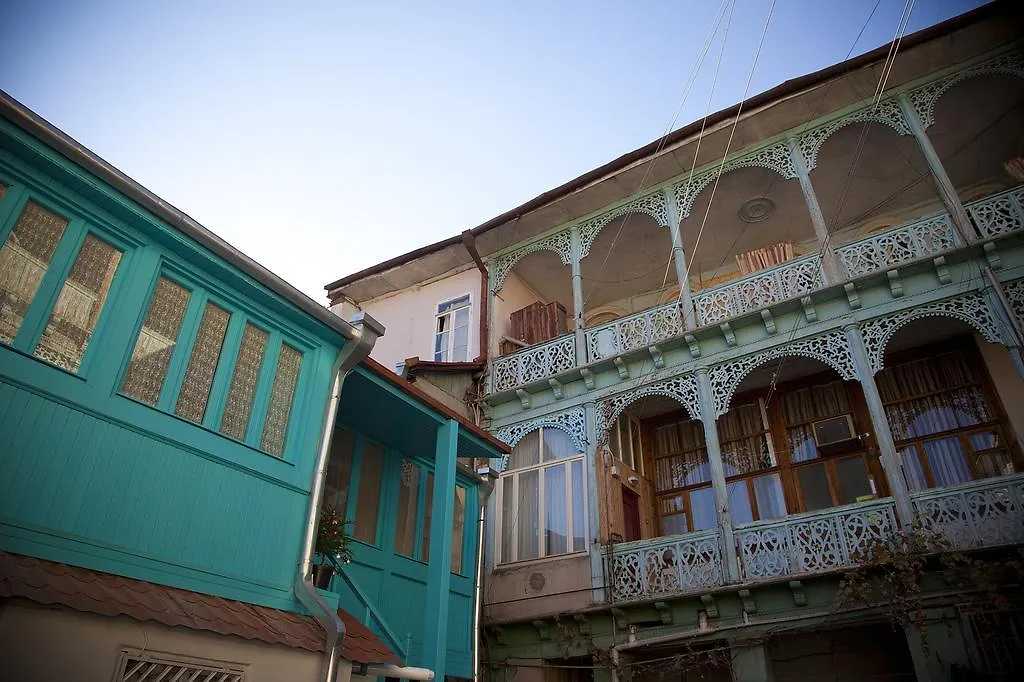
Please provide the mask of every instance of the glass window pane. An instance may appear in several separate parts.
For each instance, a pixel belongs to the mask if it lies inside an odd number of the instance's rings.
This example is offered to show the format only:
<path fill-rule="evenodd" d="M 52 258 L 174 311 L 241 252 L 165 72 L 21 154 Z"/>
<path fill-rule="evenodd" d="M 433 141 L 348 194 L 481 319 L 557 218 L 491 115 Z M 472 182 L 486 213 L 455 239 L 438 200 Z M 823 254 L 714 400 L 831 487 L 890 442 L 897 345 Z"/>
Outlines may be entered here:
<path fill-rule="evenodd" d="M 168 279 L 160 277 L 148 309 L 144 323 L 140 331 L 121 389 L 122 393 L 147 404 L 155 405 L 160 394 L 190 296 L 189 291 Z"/>
<path fill-rule="evenodd" d="M 858 497 L 872 496 L 872 492 L 866 463 L 862 457 L 858 456 L 835 461 L 835 469 L 842 497 L 840 504 L 847 504 L 856 502 Z"/>
<path fill-rule="evenodd" d="M 457 362 L 463 362 L 467 360 L 468 338 L 468 327 L 463 326 L 461 327 L 456 327 L 453 333 L 453 345 L 452 354 L 448 361 Z"/>
<path fill-rule="evenodd" d="M 425 497 L 424 502 L 423 533 L 419 560 L 425 562 L 429 562 L 430 532 L 430 526 L 432 517 L 433 485 L 434 477 L 432 472 L 427 472 L 426 476 L 426 480 L 423 493 Z"/>
<path fill-rule="evenodd" d="M 909 489 L 915 491 L 925 490 L 928 487 L 926 478 L 917 453 L 917 448 L 914 446 L 907 446 L 900 451 L 900 457 L 905 477 L 907 481 Z"/>
<path fill-rule="evenodd" d="M 818 459 L 819 455 L 811 424 L 789 428 L 787 433 L 791 455 L 791 462 L 796 463 Z"/>
<path fill-rule="evenodd" d="M 686 520 L 685 509 L 683 499 L 681 495 L 674 495 L 676 496 L 659 498 L 659 505 L 661 518 L 662 530 L 662 535 L 674 535 L 683 534 L 688 531 Z"/>
<path fill-rule="evenodd" d="M 709 487 L 694 490 L 689 493 L 693 527 L 694 531 L 702 530 L 717 527 L 717 520 L 713 489 Z"/>
<path fill-rule="evenodd" d="M 105 301 L 122 255 L 121 251 L 90 234 L 85 239 L 68 276 L 61 290 L 46 327 L 35 350 L 35 355 L 70 371 L 77 372 Z"/>
<path fill-rule="evenodd" d="M 616 427 L 618 434 L 617 442 L 618 444 L 618 450 L 617 454 L 619 459 L 628 466 L 633 467 L 632 459 L 630 433 L 629 419 L 625 414 L 618 418 Z"/>
<path fill-rule="evenodd" d="M 971 447 L 975 452 L 1004 446 L 999 431 L 985 431 L 971 434 L 968 436 Z"/>
<path fill-rule="evenodd" d="M 727 496 L 732 523 L 738 525 L 753 522 L 753 517 L 748 488 L 745 480 L 731 482 L 727 484 Z"/>
<path fill-rule="evenodd" d="M 539 431 L 542 431 L 543 453 L 543 461 L 547 462 L 577 455 L 582 453 L 575 445 L 569 435 L 561 429 L 544 427 Z"/>
<path fill-rule="evenodd" d="M 992 450 L 977 456 L 976 461 L 976 466 L 979 476 L 983 478 L 1008 475 L 1015 473 L 1015 467 L 1012 459 L 1006 451 Z"/>
<path fill-rule="evenodd" d="M 220 356 L 230 316 L 228 312 L 208 302 L 205 307 L 175 409 L 175 414 L 200 424 L 205 416 L 210 392 Z"/>
<path fill-rule="evenodd" d="M 516 529 L 516 501 L 514 491 L 514 476 L 503 476 L 500 481 L 502 488 L 501 542 L 502 546 L 500 554 L 502 562 L 514 561 Z"/>
<path fill-rule="evenodd" d="M 565 468 L 564 464 L 543 468 L 544 478 L 545 502 L 545 523 L 544 527 L 545 543 L 545 555 L 560 554 L 568 552 L 568 539 Z"/>
<path fill-rule="evenodd" d="M 241 440 L 245 438 L 268 338 L 268 333 L 247 322 L 245 327 L 230 386 L 220 429 L 222 433 Z"/>
<path fill-rule="evenodd" d="M 470 317 L 470 308 L 467 306 L 456 310 L 454 313 L 454 326 L 457 330 L 460 328 L 468 328 Z"/>
<path fill-rule="evenodd" d="M 519 495 L 517 517 L 512 521 L 518 525 L 517 537 L 518 541 L 518 560 L 524 560 L 540 557 L 539 536 L 540 515 L 539 482 L 539 470 L 530 470 L 518 475 L 518 491 Z"/>
<path fill-rule="evenodd" d="M 812 465 L 804 466 L 797 469 L 799 482 L 804 501 L 805 511 L 812 511 L 833 506 L 825 469 L 823 462 Z"/>
<path fill-rule="evenodd" d="M 778 474 L 771 474 L 753 479 L 754 488 L 759 517 L 761 520 L 784 517 L 788 514 L 780 478 Z"/>
<path fill-rule="evenodd" d="M 586 549 L 585 525 L 586 521 L 584 505 L 584 492 L 583 461 L 578 460 L 571 463 L 571 474 L 573 517 L 573 538 L 572 551 L 578 551 Z"/>
<path fill-rule="evenodd" d="M 467 491 L 464 487 L 457 486 L 455 489 L 451 552 L 451 572 L 462 575 L 465 535 L 466 499 Z"/>
<path fill-rule="evenodd" d="M 346 430 L 337 430 L 333 435 L 325 480 L 324 501 L 326 505 L 336 510 L 338 514 L 347 519 L 347 507 L 354 453 L 354 436 Z"/>
<path fill-rule="evenodd" d="M 643 461 L 641 445 L 641 429 L 639 423 L 635 422 L 631 422 L 631 438 L 632 460 L 632 465 L 636 472 L 643 475 Z"/>
<path fill-rule="evenodd" d="M 511 470 L 539 464 L 540 448 L 540 429 L 527 433 L 514 447 L 509 459 L 508 469 Z"/>
<path fill-rule="evenodd" d="M 302 359 L 302 353 L 284 343 L 281 348 L 270 397 L 268 410 L 264 426 L 261 442 L 262 449 L 279 456 L 283 453 L 286 435 L 297 381 Z"/>
<path fill-rule="evenodd" d="M 440 303 L 438 306 L 438 313 L 440 314 L 459 307 L 469 305 L 469 295 L 466 295 L 459 298 Z"/>
<path fill-rule="evenodd" d="M 416 529 L 417 502 L 419 487 L 419 468 L 408 460 L 403 460 L 401 464 L 395 543 L 395 551 L 399 554 L 409 557 L 413 557 L 414 538 Z"/>
<path fill-rule="evenodd" d="M 27 310 L 37 292 L 59 242 L 68 224 L 67 220 L 50 212 L 30 200 L 23 209 L 13 229 L 0 250 L 0 342 L 11 343 L 19 330 Z"/>
<path fill-rule="evenodd" d="M 368 543 L 375 544 L 377 540 L 377 526 L 382 478 L 383 458 L 383 453 L 378 447 L 370 443 L 364 443 L 362 451 L 360 476 L 357 497 L 357 503 L 353 534 L 355 538 Z"/>
<path fill-rule="evenodd" d="M 936 487 L 942 487 L 954 485 L 971 480 L 971 474 L 959 438 L 955 437 L 949 437 L 923 443 L 923 447 Z"/>
<path fill-rule="evenodd" d="M 436 335 L 435 342 L 435 361 L 442 362 L 447 361 L 448 353 L 448 336 L 449 332 L 444 332 Z"/>

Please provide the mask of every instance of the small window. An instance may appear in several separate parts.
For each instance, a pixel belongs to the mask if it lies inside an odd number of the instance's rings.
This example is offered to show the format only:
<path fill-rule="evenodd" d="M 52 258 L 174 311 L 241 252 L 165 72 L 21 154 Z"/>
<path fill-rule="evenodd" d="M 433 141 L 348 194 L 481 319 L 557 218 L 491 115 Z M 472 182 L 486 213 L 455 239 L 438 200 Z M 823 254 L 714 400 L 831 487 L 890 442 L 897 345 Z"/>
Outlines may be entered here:
<path fill-rule="evenodd" d="M 127 372 L 123 381 L 121 392 L 141 402 L 155 406 L 161 393 L 174 348 L 176 344 L 191 292 L 178 284 L 164 277 L 160 277 L 134 348 Z"/>
<path fill-rule="evenodd" d="M 211 303 L 207 303 L 202 317 L 175 410 L 176 414 L 197 423 L 202 423 L 207 410 L 209 397 L 221 353 L 230 316 L 228 312 Z"/>
<path fill-rule="evenodd" d="M 227 402 L 220 428 L 221 432 L 241 440 L 245 439 L 257 386 L 262 367 L 269 334 L 248 322 L 245 327 L 228 394 Z"/>
<path fill-rule="evenodd" d="M 395 549 L 397 553 L 414 559 L 414 550 L 418 505 L 418 496 L 420 484 L 420 468 L 408 459 L 402 459 L 401 467 L 396 528 Z M 425 521 L 425 525 L 429 529 L 429 516 Z M 430 500 L 429 492 L 426 499 Z M 427 533 L 427 543 L 429 538 Z"/>
<path fill-rule="evenodd" d="M 383 471 L 383 452 L 376 446 L 370 443 L 365 443 L 362 449 L 361 466 L 355 516 L 353 527 L 353 536 L 360 541 L 372 544 L 377 544 L 377 526 Z"/>
<path fill-rule="evenodd" d="M 243 682 L 246 678 L 244 667 L 238 664 L 155 652 L 132 650 L 123 650 L 119 655 L 115 678 L 116 682 L 154 682 L 176 680 L 216 680 L 220 682 Z"/>
<path fill-rule="evenodd" d="M 463 556 L 465 536 L 467 489 L 458 485 L 455 489 L 451 552 L 451 572 L 458 574 L 463 574 Z"/>
<path fill-rule="evenodd" d="M 281 348 L 271 392 L 268 412 L 265 420 L 261 444 L 262 449 L 279 456 L 282 454 L 302 358 L 301 352 L 285 344 Z"/>
<path fill-rule="evenodd" d="M 459 298 L 443 302 L 438 305 L 435 323 L 435 333 L 434 360 L 438 362 L 463 362 L 468 361 L 468 353 L 470 314 L 470 297 L 468 294 Z"/>

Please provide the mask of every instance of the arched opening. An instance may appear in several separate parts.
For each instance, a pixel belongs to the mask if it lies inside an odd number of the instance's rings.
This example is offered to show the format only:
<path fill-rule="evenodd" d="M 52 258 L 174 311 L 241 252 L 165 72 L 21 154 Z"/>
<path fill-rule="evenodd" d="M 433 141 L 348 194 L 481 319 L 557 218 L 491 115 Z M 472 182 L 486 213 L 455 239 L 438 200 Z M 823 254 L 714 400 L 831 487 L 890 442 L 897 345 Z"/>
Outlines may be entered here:
<path fill-rule="evenodd" d="M 934 109 L 934 123 L 926 132 L 962 202 L 969 203 L 1024 183 L 1024 78 L 1008 75 L 994 74 L 968 78 L 955 84 L 939 98 Z"/>
<path fill-rule="evenodd" d="M 1020 405 L 1024 399 L 1024 385 L 1005 347 L 987 343 L 964 322 L 947 317 L 926 317 L 912 322 L 897 330 L 886 347 L 884 368 L 876 374 L 876 380 L 908 485 L 912 491 L 939 488 L 1022 471 L 1020 424 L 1013 424 L 1004 406 Z"/>
<path fill-rule="evenodd" d="M 507 276 L 501 289 L 494 296 L 494 323 L 496 328 L 491 337 L 496 346 L 492 351 L 502 356 L 572 331 L 575 312 L 573 305 L 571 267 L 563 263 L 559 254 L 548 250 L 541 250 L 527 255 L 516 262 Z"/>
<path fill-rule="evenodd" d="M 578 448 L 568 433 L 556 427 L 541 427 L 525 435 L 515 445 L 497 485 L 497 507 L 500 511 L 496 520 L 497 563 L 509 563 L 577 552 L 587 549 L 587 509 L 584 453 Z"/>
<path fill-rule="evenodd" d="M 837 246 L 859 239 L 882 225 L 900 225 L 944 208 L 934 188 L 927 163 L 912 136 L 899 134 L 889 126 L 875 122 L 858 122 L 846 126 L 833 133 L 823 144 L 818 154 L 816 167 L 811 174 L 811 180 L 833 243 Z"/>
<path fill-rule="evenodd" d="M 798 181 L 794 179 L 787 180 L 774 171 L 758 167 L 735 169 L 721 177 L 712 197 L 713 182 L 703 189 L 695 199 L 688 216 L 681 222 L 681 232 L 689 266 L 690 285 L 692 290 L 706 289 L 735 278 L 819 250 L 809 212 Z"/>
<path fill-rule="evenodd" d="M 671 235 L 667 229 L 659 224 L 651 217 L 642 213 L 630 213 L 610 221 L 595 237 L 588 254 L 581 262 L 582 290 L 585 310 L 605 307 L 623 310 L 627 315 L 659 305 L 662 292 L 676 285 L 675 270 L 672 261 Z"/>

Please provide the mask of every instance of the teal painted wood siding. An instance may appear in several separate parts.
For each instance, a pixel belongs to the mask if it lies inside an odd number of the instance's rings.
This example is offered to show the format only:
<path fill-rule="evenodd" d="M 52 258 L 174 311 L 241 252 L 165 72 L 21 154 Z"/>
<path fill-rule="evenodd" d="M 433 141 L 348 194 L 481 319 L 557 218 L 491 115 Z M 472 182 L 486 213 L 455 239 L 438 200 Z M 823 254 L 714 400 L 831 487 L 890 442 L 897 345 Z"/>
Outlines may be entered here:
<path fill-rule="evenodd" d="M 0 347 L 0 549 L 284 609 L 301 609 L 291 592 L 325 406 L 343 338 L 5 121 L 0 122 L 0 244 L 6 244 L 29 201 L 66 222 L 43 277 L 22 313 L 3 312 L 17 332 Z M 79 365 L 59 366 L 36 349 L 51 317 L 68 306 L 63 287 L 90 235 L 120 252 L 105 295 Z M 124 378 L 161 277 L 188 291 L 188 302 L 153 400 L 129 397 Z M 231 316 L 212 375 L 204 415 L 191 422 L 176 408 L 207 302 Z M 265 353 L 251 365 L 253 392 L 245 392 L 237 438 L 222 434 L 243 332 L 250 325 L 266 335 Z M 284 356 L 297 373 L 278 381 L 278 360 Z M 9 256 L 25 241 L 10 239 Z"/>

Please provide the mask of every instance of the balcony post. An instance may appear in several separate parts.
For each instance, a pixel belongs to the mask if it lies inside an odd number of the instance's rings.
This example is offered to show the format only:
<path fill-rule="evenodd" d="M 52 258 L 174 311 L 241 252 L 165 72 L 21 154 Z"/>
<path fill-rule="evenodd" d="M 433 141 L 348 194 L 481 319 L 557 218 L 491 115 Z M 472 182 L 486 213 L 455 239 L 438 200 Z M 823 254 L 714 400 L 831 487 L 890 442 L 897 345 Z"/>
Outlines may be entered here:
<path fill-rule="evenodd" d="M 822 248 L 822 266 L 826 284 L 834 284 L 842 281 L 846 278 L 841 274 L 835 254 L 830 241 L 830 233 L 821 208 L 814 191 L 803 155 L 800 151 L 794 138 L 788 138 L 786 142 L 800 185 L 818 241 Z"/>
<path fill-rule="evenodd" d="M 430 521 L 430 533 L 429 562 L 427 566 L 426 602 L 423 633 L 423 654 L 424 666 L 434 671 L 437 679 L 443 680 L 447 656 L 448 607 L 450 598 L 450 556 L 454 507 L 459 423 L 452 418 L 438 426 L 435 447 L 435 467 L 432 494 L 432 517 Z"/>
<path fill-rule="evenodd" d="M 685 329 L 689 331 L 696 329 L 695 313 L 687 270 L 685 254 L 680 231 L 680 220 L 673 190 L 667 186 L 663 191 L 671 238 L 673 253 L 673 260 L 678 283 L 680 287 L 680 303 Z"/>
<path fill-rule="evenodd" d="M 966 244 L 976 239 L 975 231 L 952 183 L 942 164 L 941 159 L 927 136 L 916 111 L 904 92 L 896 96 L 906 123 L 913 135 L 928 165 L 934 186 L 954 225 Z"/>
<path fill-rule="evenodd" d="M 582 245 L 579 224 L 572 226 L 570 235 L 572 284 L 574 313 L 573 322 L 573 331 L 575 339 L 577 367 L 587 364 L 587 352 L 584 333 L 584 303 L 582 287 L 581 262 Z"/>
<path fill-rule="evenodd" d="M 585 465 L 587 503 L 586 508 L 588 512 L 587 523 L 588 533 L 587 542 L 591 566 L 593 597 L 595 603 L 604 602 L 606 590 L 612 591 L 612 587 L 607 582 L 605 573 L 603 548 L 599 541 L 601 532 L 597 473 L 602 470 L 599 460 L 601 456 L 601 434 L 597 434 L 597 406 L 595 402 L 588 402 L 584 404 L 587 441 L 587 447 Z"/>
<path fill-rule="evenodd" d="M 915 517 L 905 477 L 884 409 L 883 403 L 875 381 L 862 335 L 857 324 L 847 324 L 844 329 L 858 377 L 860 381 L 880 452 L 879 458 L 895 503 L 897 515 L 901 524 L 906 528 L 913 524 Z"/>
<path fill-rule="evenodd" d="M 698 394 L 715 500 L 717 521 L 725 554 L 726 574 L 729 582 L 737 582 L 740 578 L 739 567 L 736 546 L 729 508 L 727 490 L 718 434 L 713 394 L 709 376 L 706 369 L 701 368 L 696 371 Z"/>

